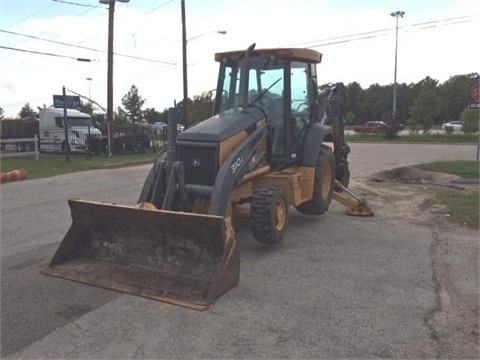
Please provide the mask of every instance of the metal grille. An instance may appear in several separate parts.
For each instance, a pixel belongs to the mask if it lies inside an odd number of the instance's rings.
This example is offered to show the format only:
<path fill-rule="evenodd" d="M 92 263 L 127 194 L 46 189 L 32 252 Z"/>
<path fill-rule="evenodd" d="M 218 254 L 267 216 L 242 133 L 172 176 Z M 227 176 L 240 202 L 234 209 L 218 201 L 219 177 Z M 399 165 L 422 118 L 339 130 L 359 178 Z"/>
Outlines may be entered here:
<path fill-rule="evenodd" d="M 187 184 L 192 184 L 214 186 L 215 181 L 218 170 L 218 165 L 217 147 L 208 147 L 186 146 L 178 146 L 178 159 L 185 164 L 185 180 Z"/>

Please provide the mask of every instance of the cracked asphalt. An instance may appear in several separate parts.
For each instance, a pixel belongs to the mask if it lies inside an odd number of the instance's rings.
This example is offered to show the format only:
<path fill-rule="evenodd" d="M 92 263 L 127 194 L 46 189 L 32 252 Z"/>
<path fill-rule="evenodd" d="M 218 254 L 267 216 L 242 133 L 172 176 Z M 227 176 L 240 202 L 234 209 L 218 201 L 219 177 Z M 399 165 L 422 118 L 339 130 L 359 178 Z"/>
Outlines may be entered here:
<path fill-rule="evenodd" d="M 39 270 L 46 266 L 71 223 L 66 200 L 71 197 L 128 204 L 135 204 L 149 166 L 93 171 L 1 185 L 1 357 L 10 359 L 59 358 L 337 358 L 478 358 L 478 232 L 448 223 L 421 207 L 426 189 L 410 185 L 374 184 L 367 181 L 369 175 L 376 171 L 435 160 L 475 158 L 476 145 L 351 144 L 352 189 L 369 200 L 377 214 L 372 218 L 347 217 L 339 204 L 332 204 L 329 212 L 319 218 L 303 216 L 291 208 L 289 228 L 285 240 L 277 246 L 270 247 L 254 242 L 247 221 L 238 221 L 235 226 L 241 257 L 241 277 L 239 285 L 217 300 L 213 307 L 201 312 L 40 275 Z"/>

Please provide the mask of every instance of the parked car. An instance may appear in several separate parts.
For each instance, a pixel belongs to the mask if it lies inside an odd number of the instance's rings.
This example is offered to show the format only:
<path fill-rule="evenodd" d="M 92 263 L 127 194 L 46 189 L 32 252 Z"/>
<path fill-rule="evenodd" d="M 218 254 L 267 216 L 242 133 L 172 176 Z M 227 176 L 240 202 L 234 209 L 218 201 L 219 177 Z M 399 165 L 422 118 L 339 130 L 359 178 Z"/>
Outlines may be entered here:
<path fill-rule="evenodd" d="M 358 133 L 385 133 L 389 127 L 385 122 L 381 121 L 368 121 L 363 125 L 358 125 L 354 126 L 353 130 Z"/>
<path fill-rule="evenodd" d="M 158 133 L 156 134 L 160 134 L 166 132 L 168 125 L 164 122 L 156 122 L 152 125 L 152 129 Z M 177 124 L 177 132 L 181 133 L 182 132 L 186 129 L 185 128 L 183 125 L 179 124 Z"/>
<path fill-rule="evenodd" d="M 462 129 L 462 125 L 460 121 L 451 121 L 443 124 L 442 127 L 445 131 L 461 131 Z"/>
<path fill-rule="evenodd" d="M 156 122 L 152 125 L 152 129 L 156 131 L 158 134 L 163 132 L 167 125 L 165 122 Z"/>

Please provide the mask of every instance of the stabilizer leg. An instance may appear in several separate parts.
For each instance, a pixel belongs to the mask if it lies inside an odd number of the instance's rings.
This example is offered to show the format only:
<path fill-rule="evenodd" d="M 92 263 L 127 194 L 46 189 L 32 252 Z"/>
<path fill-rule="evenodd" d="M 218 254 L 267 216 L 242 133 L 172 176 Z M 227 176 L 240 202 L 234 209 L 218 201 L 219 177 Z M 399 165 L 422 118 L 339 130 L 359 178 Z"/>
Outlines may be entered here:
<path fill-rule="evenodd" d="M 344 187 L 342 183 L 336 180 L 335 185 L 335 189 L 333 195 L 333 199 L 346 207 L 346 214 L 353 216 L 361 216 L 365 217 L 374 215 L 374 211 L 370 207 L 368 203 L 365 199 L 360 198 L 351 191 L 345 187 Z"/>

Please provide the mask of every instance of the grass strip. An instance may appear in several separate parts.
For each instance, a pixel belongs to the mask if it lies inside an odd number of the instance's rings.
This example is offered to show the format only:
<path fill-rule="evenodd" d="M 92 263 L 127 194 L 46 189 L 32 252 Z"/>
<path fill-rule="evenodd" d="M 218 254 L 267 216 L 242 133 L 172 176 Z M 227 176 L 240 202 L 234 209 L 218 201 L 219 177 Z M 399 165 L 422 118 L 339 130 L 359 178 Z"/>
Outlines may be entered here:
<path fill-rule="evenodd" d="M 345 141 L 358 142 L 407 142 L 430 143 L 476 143 L 478 140 L 478 135 L 472 134 L 448 134 L 450 135 L 442 134 L 414 134 L 398 136 L 392 139 L 386 137 L 382 134 L 353 134 L 349 135 L 345 135 Z"/>
<path fill-rule="evenodd" d="M 26 170 L 28 179 L 35 179 L 82 171 L 97 169 L 102 169 L 126 166 L 138 165 L 152 163 L 157 154 L 148 152 L 144 154 L 127 154 L 114 156 L 110 158 L 107 156 L 94 156 L 90 159 L 86 159 L 85 156 L 71 156 L 69 161 L 66 160 L 64 155 L 40 154 L 38 161 L 34 156 L 2 158 L 0 164 L 0 172 L 6 172 L 22 168 Z"/>
<path fill-rule="evenodd" d="M 470 161 L 460 160 L 458 161 L 441 161 L 435 162 L 416 165 L 415 167 L 428 171 L 446 173 L 461 176 L 470 177 L 474 177 L 478 178 L 480 174 L 479 163 L 475 161 Z"/>
<path fill-rule="evenodd" d="M 434 197 L 437 202 L 444 205 L 445 209 L 441 211 L 450 221 L 475 229 L 479 229 L 479 191 L 440 190 L 435 190 Z"/>

